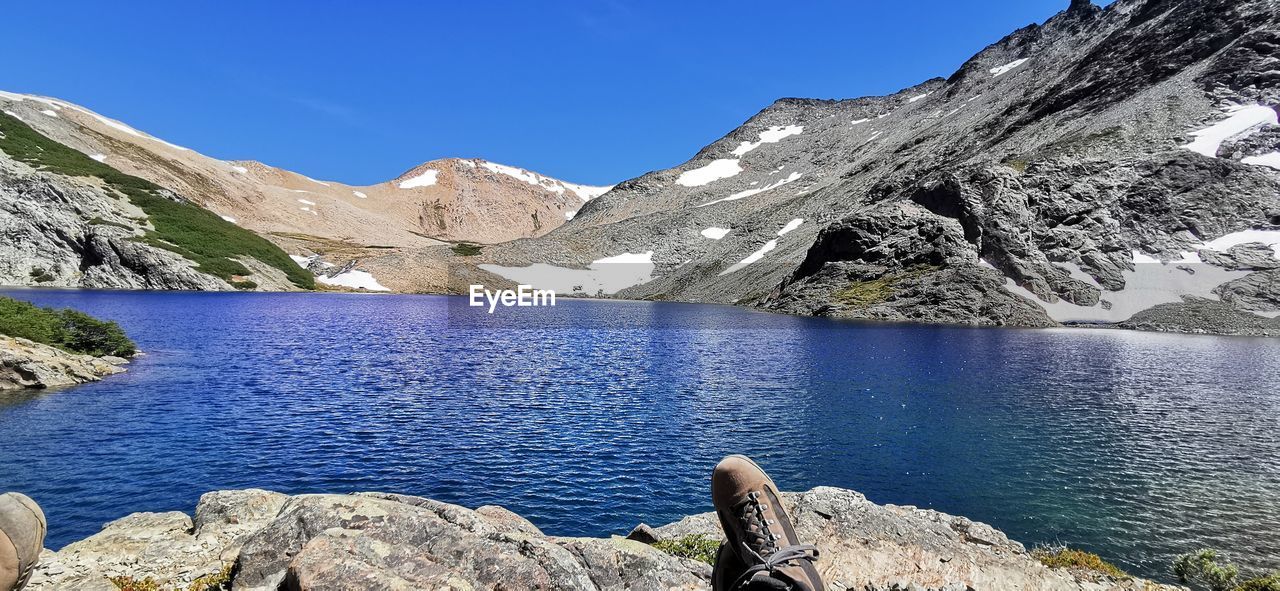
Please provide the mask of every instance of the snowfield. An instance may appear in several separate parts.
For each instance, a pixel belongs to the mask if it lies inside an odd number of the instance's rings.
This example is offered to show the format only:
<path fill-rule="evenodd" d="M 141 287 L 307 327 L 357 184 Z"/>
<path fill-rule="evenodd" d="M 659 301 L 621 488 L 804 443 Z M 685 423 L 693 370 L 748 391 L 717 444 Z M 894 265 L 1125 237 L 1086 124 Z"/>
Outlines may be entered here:
<path fill-rule="evenodd" d="M 558 194 L 562 194 L 567 190 L 572 192 L 585 202 L 600 196 L 612 189 L 614 186 L 592 186 L 563 182 L 528 171 L 524 169 L 481 160 L 480 166 L 491 172 L 508 176 L 542 189 Z M 470 167 L 475 167 L 475 163 L 470 161 L 462 161 Z"/>
<path fill-rule="evenodd" d="M 1280 170 L 1280 152 L 1274 152 L 1256 156 L 1246 157 L 1242 159 L 1242 163 L 1269 167 L 1275 169 Z"/>
<path fill-rule="evenodd" d="M 714 181 L 732 177 L 744 171 L 740 166 L 740 161 L 736 159 L 717 159 L 702 167 L 682 172 L 675 182 L 683 187 L 691 187 L 704 186 Z"/>
<path fill-rule="evenodd" d="M 1017 68 L 1030 60 L 1027 58 L 1022 58 L 998 67 L 990 69 L 990 73 L 995 77 L 999 77 Z"/>
<path fill-rule="evenodd" d="M 759 261 L 768 253 L 775 249 L 779 243 L 777 238 L 768 241 L 762 247 L 745 258 L 719 273 L 720 277 L 737 271 L 751 264 Z M 794 230 L 803 224 L 804 220 L 799 217 L 790 221 L 779 230 L 776 234 L 780 237 Z"/>
<path fill-rule="evenodd" d="M 368 291 L 373 291 L 386 292 L 391 290 L 381 285 L 369 272 L 354 270 L 350 270 L 331 277 L 326 277 L 322 275 L 316 276 L 316 280 L 322 284 L 334 286 L 340 286 L 355 289 L 362 289 Z"/>
<path fill-rule="evenodd" d="M 702 230 L 700 233 L 703 237 L 714 240 L 719 240 L 725 237 L 729 233 L 731 232 L 731 228 L 726 228 L 710 227 Z"/>
<path fill-rule="evenodd" d="M 1197 139 L 1181 147 L 1209 157 L 1216 157 L 1222 143 L 1257 127 L 1277 124 L 1277 112 L 1270 107 L 1262 105 L 1241 105 L 1228 109 L 1229 117 L 1207 128 L 1189 134 Z"/>
<path fill-rule="evenodd" d="M 731 195 L 727 197 L 715 200 L 696 206 L 697 207 L 706 207 L 718 203 L 738 200 L 749 197 L 775 189 L 800 179 L 802 175 L 796 172 L 792 172 L 789 176 L 767 186 L 758 188 L 745 190 Z"/>
<path fill-rule="evenodd" d="M 585 269 L 570 269 L 541 263 L 523 267 L 507 267 L 484 263 L 478 267 L 519 284 L 529 285 L 537 289 L 551 289 L 559 295 L 610 295 L 629 287 L 642 284 L 652 280 L 652 273 L 656 266 L 652 263 L 653 250 L 637 254 L 627 253 L 594 261 Z"/>
<path fill-rule="evenodd" d="M 435 169 L 429 169 L 422 173 L 398 184 L 399 189 L 410 189 L 420 187 L 432 186 L 436 184 L 439 171 Z"/>
<path fill-rule="evenodd" d="M 803 132 L 803 126 L 791 125 L 785 126 L 773 126 L 758 134 L 758 141 L 754 142 L 743 142 L 736 148 L 732 152 L 733 155 L 741 157 L 762 145 L 766 143 L 776 143 L 782 140 L 793 135 L 797 135 Z"/>

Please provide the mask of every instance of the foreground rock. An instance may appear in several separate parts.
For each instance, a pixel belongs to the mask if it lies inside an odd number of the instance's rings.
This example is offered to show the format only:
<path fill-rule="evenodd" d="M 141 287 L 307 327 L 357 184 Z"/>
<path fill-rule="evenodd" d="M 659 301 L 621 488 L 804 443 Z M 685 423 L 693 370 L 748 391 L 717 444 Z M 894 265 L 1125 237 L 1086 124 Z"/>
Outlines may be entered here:
<path fill-rule="evenodd" d="M 620 538 L 569 538 L 544 535 L 534 524 L 500 507 L 465 508 L 418 497 L 379 493 L 287 496 L 262 490 L 212 492 L 201 497 L 194 519 L 182 513 L 137 513 L 108 524 L 101 532 L 56 552 L 47 549 L 28 589 L 114 589 L 111 577 L 150 578 L 164 588 L 186 588 L 193 580 L 230 569 L 233 590 L 412 589 L 709 589 L 710 565 L 667 554 L 642 541 Z M 788 496 L 800 535 L 819 544 L 823 552 L 818 566 L 832 589 L 1008 589 L 1035 590 L 1174 589 L 1138 579 L 1120 581 L 1102 576 L 1046 568 L 1029 556 L 1023 547 L 987 525 L 933 511 L 876 505 L 854 491 L 824 487 Z M 641 526 L 631 537 L 649 536 L 645 541 L 676 539 L 693 534 L 720 537 L 714 514 L 702 514 L 657 529 Z"/>
<path fill-rule="evenodd" d="M 33 388 L 39 389 L 74 385 L 97 381 L 105 376 L 123 372 L 122 365 L 128 362 L 124 359 L 115 357 L 98 357 L 69 353 L 60 349 L 28 340 L 0 335 L 0 391 Z"/>

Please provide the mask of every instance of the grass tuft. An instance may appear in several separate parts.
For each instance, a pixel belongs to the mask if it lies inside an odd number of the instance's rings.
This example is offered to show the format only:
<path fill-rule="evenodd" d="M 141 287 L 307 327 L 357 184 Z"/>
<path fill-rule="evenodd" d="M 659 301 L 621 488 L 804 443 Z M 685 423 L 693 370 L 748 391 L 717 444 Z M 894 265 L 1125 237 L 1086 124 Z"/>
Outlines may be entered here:
<path fill-rule="evenodd" d="M 653 544 L 654 547 L 674 556 L 696 560 L 709 564 L 714 564 L 716 555 L 721 545 L 720 541 L 701 534 L 691 534 L 678 539 L 670 540 L 662 540 Z"/>
<path fill-rule="evenodd" d="M 460 256 L 476 256 L 482 253 L 483 247 L 475 244 L 464 242 L 455 244 L 451 248 L 453 253 Z"/>
<path fill-rule="evenodd" d="M 128 576 L 111 577 L 110 581 L 121 591 L 226 591 L 231 589 L 232 565 L 226 565 L 219 572 L 206 575 L 198 578 L 185 588 L 164 586 L 152 577 L 147 577 L 140 579 Z"/>
<path fill-rule="evenodd" d="M 1044 565 L 1053 568 L 1082 569 L 1103 574 L 1116 579 L 1128 579 L 1132 577 L 1116 566 L 1104 560 L 1096 554 L 1060 546 L 1058 547 L 1043 547 L 1034 549 L 1031 554 Z"/>
<path fill-rule="evenodd" d="M 853 282 L 832 294 L 832 300 L 836 303 L 846 307 L 863 309 L 886 302 L 895 292 L 895 287 L 901 280 L 917 278 L 937 270 L 937 268 L 925 265 L 915 267 L 899 273 L 885 275 L 877 279 Z"/>

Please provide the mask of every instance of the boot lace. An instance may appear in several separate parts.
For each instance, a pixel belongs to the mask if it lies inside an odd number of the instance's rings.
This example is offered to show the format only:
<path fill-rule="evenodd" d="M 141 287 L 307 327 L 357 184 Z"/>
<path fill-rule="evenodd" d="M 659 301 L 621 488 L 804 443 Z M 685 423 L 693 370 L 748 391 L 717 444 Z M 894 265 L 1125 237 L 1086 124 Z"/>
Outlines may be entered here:
<path fill-rule="evenodd" d="M 819 553 L 817 547 L 811 544 L 791 544 L 779 546 L 778 542 L 783 540 L 783 536 L 772 533 L 770 526 L 775 523 L 764 514 L 770 508 L 763 501 L 759 492 L 750 492 L 746 500 L 737 509 L 744 537 L 741 541 L 744 557 L 749 558 L 752 565 L 736 579 L 730 589 L 739 589 L 756 574 L 762 572 L 771 573 L 793 561 L 815 561 Z"/>

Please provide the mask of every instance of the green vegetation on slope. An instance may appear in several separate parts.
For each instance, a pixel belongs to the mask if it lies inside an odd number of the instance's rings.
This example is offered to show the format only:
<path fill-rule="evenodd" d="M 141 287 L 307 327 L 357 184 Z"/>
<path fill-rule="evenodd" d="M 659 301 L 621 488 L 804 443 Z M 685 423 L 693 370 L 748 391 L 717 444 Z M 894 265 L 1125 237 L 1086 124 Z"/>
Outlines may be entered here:
<path fill-rule="evenodd" d="M 871 280 L 850 282 L 847 286 L 834 292 L 832 298 L 836 303 L 850 308 L 865 309 L 888 301 L 896 292 L 895 286 L 904 279 L 915 279 L 936 271 L 936 267 L 921 265 L 896 273 L 888 274 L 876 279 Z"/>
<path fill-rule="evenodd" d="M 1127 579 L 1131 576 L 1095 554 L 1065 547 L 1041 547 L 1033 550 L 1031 555 L 1043 564 L 1051 568 L 1083 569 L 1107 575 L 1116 579 Z"/>
<path fill-rule="evenodd" d="M 14 159 L 38 168 L 63 175 L 100 178 L 110 187 L 123 194 L 136 206 L 144 211 L 155 229 L 140 239 L 148 244 L 174 252 L 196 263 L 199 270 L 230 282 L 233 276 L 249 275 L 250 271 L 233 257 L 250 256 L 284 272 L 292 283 L 301 288 L 314 289 L 314 277 L 296 264 L 280 249 L 265 239 L 193 204 L 168 198 L 162 188 L 146 180 L 122 173 L 79 152 L 45 137 L 14 117 L 0 113 L 0 149 Z"/>
<path fill-rule="evenodd" d="M 1214 591 L 1280 591 L 1280 571 L 1267 576 L 1238 581 L 1239 568 L 1228 562 L 1217 551 L 1210 549 L 1203 549 L 1196 552 L 1182 555 L 1174 563 L 1173 570 L 1179 581 L 1197 590 Z"/>
<path fill-rule="evenodd" d="M 22 338 L 57 347 L 70 352 L 97 356 L 110 355 L 128 357 L 136 353 L 136 346 L 115 322 L 99 320 L 81 312 L 69 309 L 40 308 L 30 303 L 6 297 L 0 297 L 0 334 Z"/>
<path fill-rule="evenodd" d="M 460 242 L 452 246 L 451 249 L 453 253 L 459 256 L 476 256 L 482 253 L 483 247 L 478 245 L 466 242 Z"/>

